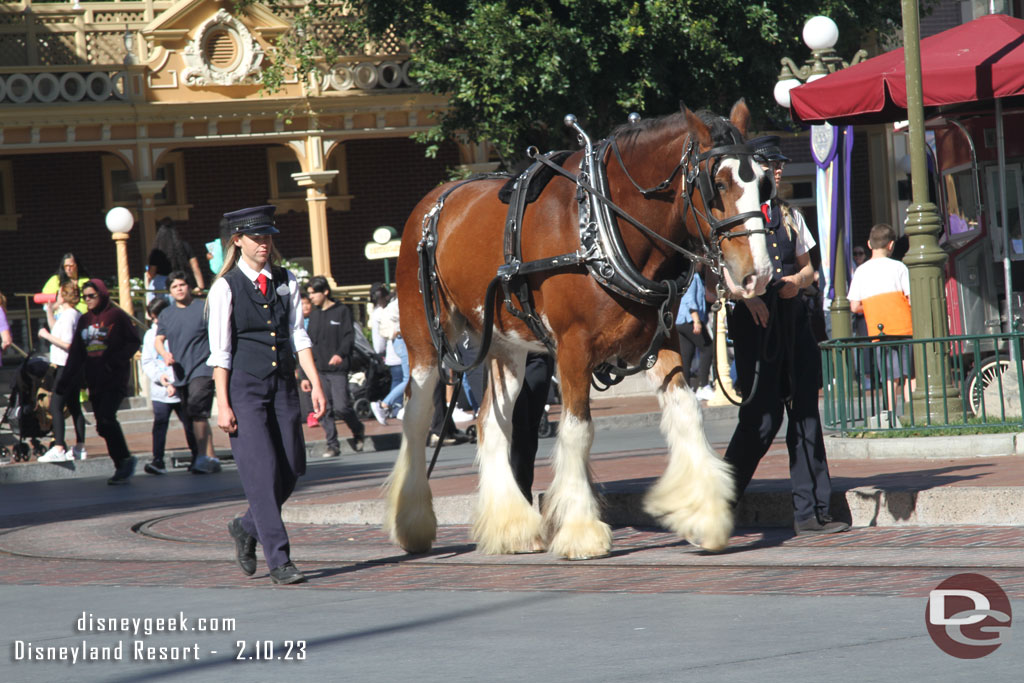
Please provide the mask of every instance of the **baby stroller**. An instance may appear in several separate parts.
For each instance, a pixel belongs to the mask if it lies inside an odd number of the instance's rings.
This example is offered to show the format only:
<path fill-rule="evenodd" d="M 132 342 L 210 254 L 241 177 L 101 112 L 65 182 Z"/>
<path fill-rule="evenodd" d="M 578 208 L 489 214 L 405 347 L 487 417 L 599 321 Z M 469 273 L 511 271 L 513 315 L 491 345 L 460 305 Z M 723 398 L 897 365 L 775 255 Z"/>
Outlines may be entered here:
<path fill-rule="evenodd" d="M 350 362 L 348 377 L 348 387 L 354 410 L 360 421 L 372 418 L 371 402 L 383 400 L 391 389 L 391 374 L 382 357 L 374 351 L 372 346 L 363 333 L 359 323 L 354 323 L 354 342 Z"/>
<path fill-rule="evenodd" d="M 19 440 L 10 450 L 5 446 L 0 449 L 0 458 L 6 460 L 12 457 L 14 461 L 29 461 L 32 454 L 39 456 L 46 452 L 46 447 L 38 440 L 51 432 L 52 420 L 49 411 L 49 401 L 55 374 L 46 357 L 33 355 L 23 362 L 11 385 L 11 392 L 8 405 L 0 422 L 8 425 Z M 24 443 L 27 438 L 30 444 Z"/>

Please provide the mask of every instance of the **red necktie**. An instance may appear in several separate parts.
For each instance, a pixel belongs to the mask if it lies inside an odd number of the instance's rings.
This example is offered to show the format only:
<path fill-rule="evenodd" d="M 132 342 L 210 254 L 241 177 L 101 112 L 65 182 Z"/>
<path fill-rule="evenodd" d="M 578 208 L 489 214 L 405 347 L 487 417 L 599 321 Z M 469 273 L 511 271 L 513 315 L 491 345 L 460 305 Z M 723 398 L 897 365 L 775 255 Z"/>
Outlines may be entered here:
<path fill-rule="evenodd" d="M 761 210 L 764 217 L 766 223 L 770 223 L 771 219 L 770 212 L 770 208 L 768 203 L 761 204 Z"/>
<path fill-rule="evenodd" d="M 264 273 L 260 273 L 257 278 L 257 282 L 262 295 L 266 297 L 267 291 L 267 286 L 268 280 Z"/>

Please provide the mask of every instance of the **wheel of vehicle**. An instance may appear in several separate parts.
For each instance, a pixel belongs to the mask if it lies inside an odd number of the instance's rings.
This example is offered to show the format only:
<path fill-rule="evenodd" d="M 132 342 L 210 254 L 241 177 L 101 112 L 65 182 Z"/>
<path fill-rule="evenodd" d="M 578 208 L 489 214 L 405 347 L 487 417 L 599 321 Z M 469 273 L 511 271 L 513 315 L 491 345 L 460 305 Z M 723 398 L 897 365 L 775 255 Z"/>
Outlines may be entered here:
<path fill-rule="evenodd" d="M 361 420 L 367 420 L 373 417 L 370 402 L 365 398 L 360 398 L 355 401 L 353 408 L 357 416 Z"/>
<path fill-rule="evenodd" d="M 477 439 L 477 427 L 474 423 L 465 428 L 465 433 L 470 437 L 471 442 L 475 443 Z"/>
<path fill-rule="evenodd" d="M 550 437 L 553 433 L 553 426 L 546 416 L 542 420 L 539 425 L 538 435 L 542 438 L 546 438 Z"/>
<path fill-rule="evenodd" d="M 21 461 L 27 462 L 30 458 L 29 451 L 29 445 L 23 442 L 14 445 L 14 459 L 16 462 Z"/>
<path fill-rule="evenodd" d="M 983 360 L 973 368 L 968 376 L 966 384 L 970 410 L 974 416 L 981 416 L 985 389 L 989 386 L 994 384 L 998 386 L 1000 376 L 1012 365 L 1008 356 L 993 356 Z M 1001 416 L 1001 410 L 999 406 L 985 405 L 985 415 Z"/>

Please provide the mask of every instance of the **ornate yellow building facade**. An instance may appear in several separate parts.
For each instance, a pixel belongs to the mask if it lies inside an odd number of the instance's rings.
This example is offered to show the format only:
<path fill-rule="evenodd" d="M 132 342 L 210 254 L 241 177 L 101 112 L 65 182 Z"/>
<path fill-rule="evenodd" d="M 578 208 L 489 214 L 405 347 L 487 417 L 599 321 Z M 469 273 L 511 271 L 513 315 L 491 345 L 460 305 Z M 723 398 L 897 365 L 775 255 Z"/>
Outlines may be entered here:
<path fill-rule="evenodd" d="M 130 254 L 132 276 L 140 275 L 160 218 L 171 218 L 199 254 L 203 243 L 215 238 L 219 214 L 245 206 L 273 202 L 290 233 L 281 237 L 286 256 L 311 256 L 314 272 L 344 282 L 376 280 L 357 255 L 380 222 L 401 227 L 415 200 L 444 177 L 445 166 L 485 162 L 478 148 L 447 146 L 437 160 L 428 160 L 409 136 L 428 127 L 445 98 L 420 92 L 408 76 L 408 54 L 397 40 L 352 47 L 351 25 L 341 6 L 317 30 L 350 53 L 324 67 L 315 82 L 286 81 L 279 92 L 267 93 L 259 84 L 276 40 L 287 32 L 302 3 L 271 9 L 258 3 L 241 10 L 232 3 L 215 0 L 139 1 L 4 4 L 0 9 L 0 237 L 6 268 L 0 268 L 0 289 L 29 291 L 55 270 L 62 251 L 80 252 L 92 275 L 109 276 L 113 252 L 101 217 L 117 204 L 130 208 L 137 217 Z"/>

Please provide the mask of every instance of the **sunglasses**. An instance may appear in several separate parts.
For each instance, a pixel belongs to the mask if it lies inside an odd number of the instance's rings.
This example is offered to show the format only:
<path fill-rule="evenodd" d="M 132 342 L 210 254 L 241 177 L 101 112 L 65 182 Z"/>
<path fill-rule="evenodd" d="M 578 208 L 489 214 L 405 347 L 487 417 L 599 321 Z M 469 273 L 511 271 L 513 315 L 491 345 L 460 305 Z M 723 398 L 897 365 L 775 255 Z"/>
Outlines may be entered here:
<path fill-rule="evenodd" d="M 82 298 L 86 300 L 96 299 L 100 298 L 98 294 L 92 293 L 94 294 L 83 294 Z"/>

